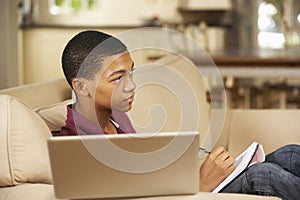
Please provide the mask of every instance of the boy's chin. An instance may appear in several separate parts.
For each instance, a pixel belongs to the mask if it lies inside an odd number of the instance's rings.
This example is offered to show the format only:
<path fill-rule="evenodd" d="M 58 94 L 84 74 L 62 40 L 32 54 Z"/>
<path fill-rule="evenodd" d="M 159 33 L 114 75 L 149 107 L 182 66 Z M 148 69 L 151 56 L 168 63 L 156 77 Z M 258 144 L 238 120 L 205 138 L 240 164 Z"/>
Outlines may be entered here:
<path fill-rule="evenodd" d="M 112 110 L 114 110 L 120 112 L 127 112 L 131 110 L 132 106 L 131 104 L 125 107 L 120 107 Z"/>

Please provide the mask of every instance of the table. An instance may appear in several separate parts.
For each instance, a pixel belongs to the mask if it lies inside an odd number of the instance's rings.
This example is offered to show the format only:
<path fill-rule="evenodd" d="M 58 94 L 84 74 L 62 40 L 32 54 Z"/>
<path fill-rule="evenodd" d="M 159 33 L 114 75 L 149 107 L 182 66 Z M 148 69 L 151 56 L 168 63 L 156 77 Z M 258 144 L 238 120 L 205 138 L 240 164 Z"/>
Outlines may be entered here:
<path fill-rule="evenodd" d="M 212 62 L 207 61 L 207 58 L 196 57 L 192 57 L 191 59 L 199 69 L 202 75 L 206 78 L 208 83 L 212 88 L 217 87 L 215 83 L 218 82 L 214 79 L 218 78 L 216 75 L 216 68 L 220 73 L 222 79 L 227 79 L 231 83 L 233 79 L 252 79 L 251 83 L 248 82 L 248 86 L 245 84 L 242 86 L 237 85 L 236 87 L 243 87 L 244 93 L 244 99 L 243 108 L 251 108 L 251 97 L 250 88 L 256 87 L 258 85 L 267 80 L 271 80 L 275 78 L 282 81 L 287 87 L 291 86 L 289 80 L 294 80 L 295 87 L 300 87 L 300 57 L 290 56 L 267 57 L 263 57 L 255 55 L 246 56 L 244 55 L 223 55 L 221 56 L 212 56 Z M 287 95 L 285 87 L 280 87 L 280 90 L 276 89 L 279 94 L 279 108 L 286 108 L 287 102 Z M 225 82 L 225 87 L 229 88 L 228 87 Z M 216 67 L 212 66 L 214 63 Z"/>

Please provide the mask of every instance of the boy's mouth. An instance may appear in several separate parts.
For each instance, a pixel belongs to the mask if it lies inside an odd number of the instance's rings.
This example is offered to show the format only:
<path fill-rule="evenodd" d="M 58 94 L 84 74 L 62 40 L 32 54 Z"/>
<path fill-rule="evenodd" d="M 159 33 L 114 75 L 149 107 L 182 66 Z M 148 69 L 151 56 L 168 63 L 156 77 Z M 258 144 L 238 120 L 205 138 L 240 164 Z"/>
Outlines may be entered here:
<path fill-rule="evenodd" d="M 134 94 L 133 94 L 129 97 L 124 99 L 124 101 L 128 101 L 126 102 L 131 103 L 134 101 Z"/>

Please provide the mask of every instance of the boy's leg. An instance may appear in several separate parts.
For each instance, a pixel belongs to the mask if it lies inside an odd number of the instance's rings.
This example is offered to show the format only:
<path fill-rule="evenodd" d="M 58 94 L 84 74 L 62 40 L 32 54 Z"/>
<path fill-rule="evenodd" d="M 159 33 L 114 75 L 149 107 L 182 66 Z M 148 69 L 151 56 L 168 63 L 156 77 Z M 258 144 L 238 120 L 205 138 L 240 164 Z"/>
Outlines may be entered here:
<path fill-rule="evenodd" d="M 244 173 L 231 183 L 227 186 L 226 186 L 222 192 L 235 193 L 240 193 L 253 194 L 267 196 L 276 196 L 286 200 L 293 200 L 299 199 L 300 193 L 300 178 L 289 172 L 285 170 L 277 164 L 265 162 L 263 163 L 259 163 L 255 164 L 247 169 Z"/>
<path fill-rule="evenodd" d="M 277 164 L 286 170 L 290 172 L 299 177 L 300 177 L 300 145 L 293 144 L 291 145 L 287 145 L 282 147 L 277 150 L 266 156 L 266 162 L 276 163 Z"/>

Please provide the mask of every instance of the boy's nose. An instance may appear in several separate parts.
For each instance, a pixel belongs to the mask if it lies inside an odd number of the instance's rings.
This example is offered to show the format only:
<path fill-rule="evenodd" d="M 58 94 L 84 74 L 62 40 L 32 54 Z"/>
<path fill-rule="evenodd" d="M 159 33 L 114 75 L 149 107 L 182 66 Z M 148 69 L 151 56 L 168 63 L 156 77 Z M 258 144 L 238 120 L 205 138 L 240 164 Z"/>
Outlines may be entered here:
<path fill-rule="evenodd" d="M 134 82 L 132 77 L 130 76 L 126 78 L 124 90 L 126 91 L 124 92 L 130 92 L 135 90 L 136 86 L 136 84 Z"/>

